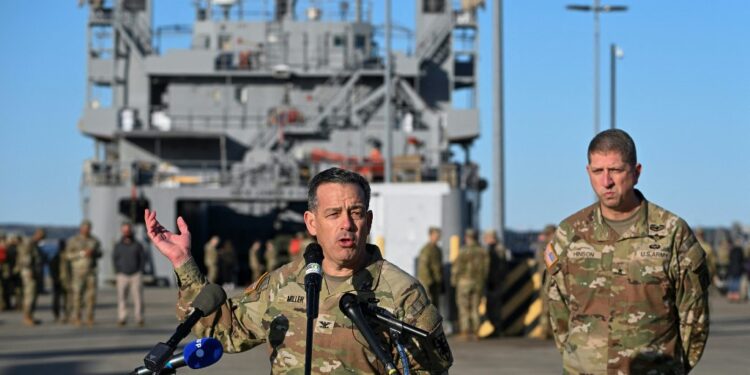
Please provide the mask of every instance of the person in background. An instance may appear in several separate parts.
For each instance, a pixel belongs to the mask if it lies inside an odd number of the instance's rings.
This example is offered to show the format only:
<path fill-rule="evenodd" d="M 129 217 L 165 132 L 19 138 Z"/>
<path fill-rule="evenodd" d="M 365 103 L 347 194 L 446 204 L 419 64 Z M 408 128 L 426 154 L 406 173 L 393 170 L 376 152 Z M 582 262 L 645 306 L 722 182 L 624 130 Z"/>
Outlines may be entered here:
<path fill-rule="evenodd" d="M 442 250 L 439 245 L 439 241 L 441 236 L 441 230 L 435 226 L 428 229 L 428 241 L 421 249 L 417 259 L 417 278 L 426 290 L 431 302 L 439 309 L 440 307 L 440 295 L 443 291 L 444 287 L 443 282 L 442 259 Z"/>
<path fill-rule="evenodd" d="M 79 228 L 79 233 L 67 240 L 65 252 L 65 259 L 70 262 L 71 272 L 72 312 L 72 324 L 80 327 L 81 321 L 82 309 L 85 309 L 87 326 L 94 326 L 94 313 L 96 302 L 97 276 L 98 272 L 97 263 L 102 254 L 99 240 L 91 234 L 92 225 L 89 220 L 83 220 Z"/>
<path fill-rule="evenodd" d="M 736 303 L 744 300 L 741 295 L 740 290 L 741 279 L 742 279 L 744 272 L 744 256 L 742 248 L 736 245 L 729 236 L 727 239 L 729 249 L 729 261 L 727 275 L 727 297 L 728 301 Z"/>
<path fill-rule="evenodd" d="M 214 283 L 219 283 L 219 252 L 218 247 L 220 240 L 219 236 L 213 235 L 209 240 L 204 247 L 204 264 L 206 268 L 207 276 L 209 282 Z"/>
<path fill-rule="evenodd" d="M 28 326 L 33 326 L 41 323 L 34 319 L 34 314 L 39 290 L 38 288 L 41 281 L 41 270 L 43 263 L 42 255 L 39 248 L 39 242 L 46 237 L 45 231 L 41 228 L 36 230 L 30 238 L 24 238 L 18 246 L 18 250 L 16 264 L 17 271 L 21 276 L 21 280 L 23 288 L 23 323 Z"/>
<path fill-rule="evenodd" d="M 142 274 L 147 258 L 143 245 L 134 238 L 132 227 L 130 223 L 125 223 L 121 225 L 121 238 L 114 248 L 112 256 L 116 278 L 118 309 L 118 326 L 125 326 L 127 319 L 127 292 L 129 292 L 133 306 L 135 322 L 139 326 L 144 326 L 144 318 L 143 287 Z"/>

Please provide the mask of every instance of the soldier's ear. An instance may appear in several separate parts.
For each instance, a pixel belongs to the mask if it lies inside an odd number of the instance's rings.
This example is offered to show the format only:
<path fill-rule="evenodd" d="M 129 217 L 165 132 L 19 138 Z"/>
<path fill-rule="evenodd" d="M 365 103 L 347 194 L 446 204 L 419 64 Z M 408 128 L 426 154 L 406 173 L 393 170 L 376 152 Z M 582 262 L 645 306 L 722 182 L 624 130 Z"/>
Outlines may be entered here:
<path fill-rule="evenodd" d="M 367 231 L 368 236 L 370 232 L 373 219 L 373 214 L 371 210 L 368 210 L 366 215 Z"/>
<path fill-rule="evenodd" d="M 315 214 L 310 211 L 306 211 L 304 214 L 304 219 L 306 226 L 307 229 L 311 236 L 316 236 L 317 234 L 317 224 Z"/>

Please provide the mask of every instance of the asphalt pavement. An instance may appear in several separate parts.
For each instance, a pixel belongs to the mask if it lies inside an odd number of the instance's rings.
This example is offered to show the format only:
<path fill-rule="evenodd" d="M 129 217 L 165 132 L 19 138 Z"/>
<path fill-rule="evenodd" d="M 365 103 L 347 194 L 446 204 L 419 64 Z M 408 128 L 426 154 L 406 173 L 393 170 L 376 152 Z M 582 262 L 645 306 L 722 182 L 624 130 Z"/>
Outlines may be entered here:
<path fill-rule="evenodd" d="M 176 289 L 170 288 L 149 288 L 145 290 L 146 312 L 146 325 L 138 328 L 132 324 L 122 327 L 116 325 L 116 299 L 114 288 L 99 289 L 96 321 L 93 327 L 74 327 L 53 322 L 51 310 L 51 295 L 40 295 L 37 317 L 43 323 L 35 327 L 23 327 L 20 312 L 0 312 L 0 375 L 13 374 L 74 374 L 78 375 L 97 374 L 124 374 L 143 364 L 144 355 L 158 342 L 164 342 L 174 333 L 177 323 L 175 316 Z M 496 338 L 472 342 L 461 342 L 451 338 L 450 343 L 455 359 L 451 374 L 560 374 L 560 357 L 552 342 L 523 338 Z M 711 330 L 708 346 L 703 358 L 692 374 L 747 374 L 750 367 L 750 304 L 729 304 L 719 296 L 712 298 Z M 270 370 L 267 352 L 263 346 L 244 353 L 224 355 L 219 363 L 201 370 L 182 369 L 179 374 L 199 373 L 234 374 L 268 374 Z M 237 289 L 229 295 L 241 292 Z"/>

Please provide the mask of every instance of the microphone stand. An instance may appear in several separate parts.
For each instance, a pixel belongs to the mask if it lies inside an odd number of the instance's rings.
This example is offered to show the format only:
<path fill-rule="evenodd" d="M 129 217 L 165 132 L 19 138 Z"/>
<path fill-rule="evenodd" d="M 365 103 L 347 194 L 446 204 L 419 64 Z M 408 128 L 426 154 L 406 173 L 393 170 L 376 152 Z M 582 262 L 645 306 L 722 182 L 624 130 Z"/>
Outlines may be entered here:
<path fill-rule="evenodd" d="M 318 318 L 319 300 L 319 296 L 322 283 L 322 262 L 324 257 L 322 247 L 317 243 L 311 243 L 306 248 L 303 256 L 306 264 L 305 269 L 304 284 L 306 292 L 306 302 L 307 322 L 306 337 L 305 360 L 305 375 L 311 375 L 311 370 L 314 321 Z"/>
<path fill-rule="evenodd" d="M 317 280 L 312 279 L 306 289 L 307 315 L 306 343 L 305 360 L 305 375 L 311 375 L 311 368 L 313 340 L 314 321 L 318 316 L 318 308 L 319 296 L 321 285 Z"/>

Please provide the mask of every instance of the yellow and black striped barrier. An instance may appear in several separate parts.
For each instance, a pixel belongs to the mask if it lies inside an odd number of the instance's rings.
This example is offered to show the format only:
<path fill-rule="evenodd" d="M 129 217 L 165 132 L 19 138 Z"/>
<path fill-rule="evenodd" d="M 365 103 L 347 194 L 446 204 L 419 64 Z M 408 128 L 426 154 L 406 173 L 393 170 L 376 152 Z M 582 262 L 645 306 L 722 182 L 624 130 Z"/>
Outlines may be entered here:
<path fill-rule="evenodd" d="M 541 297 L 542 275 L 537 272 L 536 261 L 532 259 L 524 259 L 517 261 L 511 261 L 506 264 L 504 275 L 499 283 L 499 291 L 489 291 L 483 314 L 486 317 L 478 332 L 479 337 L 487 337 L 499 335 L 508 336 L 523 336 L 539 338 L 544 338 L 544 333 L 541 316 L 543 311 L 543 305 Z"/>

